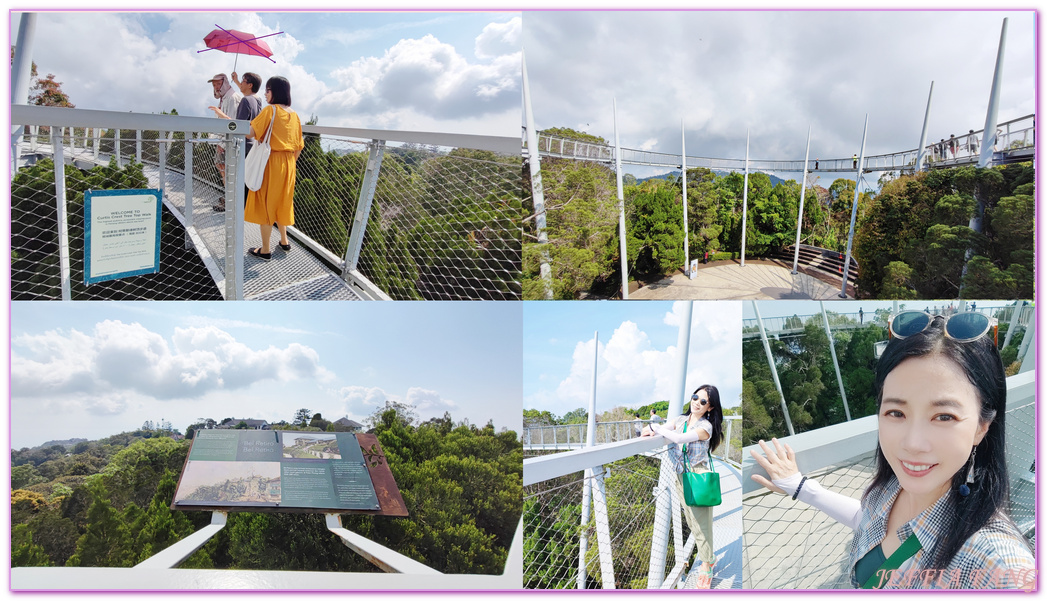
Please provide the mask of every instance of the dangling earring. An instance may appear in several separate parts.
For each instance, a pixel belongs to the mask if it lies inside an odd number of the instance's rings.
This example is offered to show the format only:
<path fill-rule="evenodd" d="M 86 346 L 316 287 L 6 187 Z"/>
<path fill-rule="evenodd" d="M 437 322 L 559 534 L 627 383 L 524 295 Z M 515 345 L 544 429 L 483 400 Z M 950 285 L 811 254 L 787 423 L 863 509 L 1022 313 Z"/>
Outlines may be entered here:
<path fill-rule="evenodd" d="M 961 484 L 958 491 L 961 497 L 967 497 L 970 493 L 970 485 L 974 483 L 975 456 L 977 447 L 973 447 L 971 456 L 969 462 L 969 467 L 965 483 Z"/>

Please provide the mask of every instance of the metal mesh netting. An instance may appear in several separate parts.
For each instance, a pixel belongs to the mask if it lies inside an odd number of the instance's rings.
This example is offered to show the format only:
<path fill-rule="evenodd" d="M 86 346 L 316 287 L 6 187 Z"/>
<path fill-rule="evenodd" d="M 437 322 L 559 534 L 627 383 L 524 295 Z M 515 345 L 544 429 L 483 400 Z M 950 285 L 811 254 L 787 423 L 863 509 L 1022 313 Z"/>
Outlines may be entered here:
<path fill-rule="evenodd" d="M 818 510 L 780 494 L 762 490 L 746 495 L 743 502 L 744 581 L 747 589 L 791 589 L 850 588 L 848 554 L 854 532 Z M 1031 545 L 1035 547 L 1035 467 L 1030 463 L 1035 441 L 1035 430 L 1030 404 L 1007 411 L 1007 456 L 1011 480 L 1009 514 Z M 857 457 L 850 463 L 808 473 L 828 490 L 859 499 L 874 476 L 875 454 L 870 452 Z"/>
<path fill-rule="evenodd" d="M 160 273 L 136 276 L 88 285 L 84 285 L 84 192 L 93 189 L 136 189 L 157 187 L 158 170 L 132 162 L 136 155 L 135 140 L 121 140 L 122 168 L 117 166 L 113 152 L 112 130 L 109 139 L 88 135 L 81 129 L 66 130 L 63 139 L 65 157 L 73 159 L 64 168 L 66 192 L 65 206 L 68 228 L 71 295 L 73 299 L 125 300 L 132 299 L 180 300 L 191 299 L 222 299 L 211 274 L 195 249 L 186 243 L 186 232 L 179 219 L 166 208 L 162 209 L 160 239 Z M 59 252 L 59 228 L 54 165 L 51 155 L 49 128 L 35 128 L 23 142 L 24 150 L 28 150 L 28 163 L 15 174 L 11 188 L 12 300 L 58 299 L 62 297 Z M 169 134 L 143 131 L 141 146 L 143 159 L 159 156 L 159 144 L 156 140 Z M 184 155 L 172 151 L 184 148 L 184 143 L 168 145 L 173 156 L 184 165 Z M 173 168 L 176 162 L 168 161 L 168 166 Z"/>
<path fill-rule="evenodd" d="M 358 270 L 394 299 L 458 300 L 463 299 L 519 299 L 520 247 L 521 157 L 460 148 L 446 151 L 409 144 L 385 149 L 374 198 L 367 221 Z M 302 230 L 338 257 L 346 255 L 371 144 L 306 133 L 306 149 L 299 159 L 295 214 Z"/>
<path fill-rule="evenodd" d="M 584 476 L 581 472 L 525 487 L 524 493 L 524 588 L 578 588 L 580 546 L 583 533 L 587 540 L 585 589 L 603 588 L 596 525 L 596 503 L 592 504 L 589 525 L 581 527 Z M 660 462 L 656 457 L 635 456 L 607 465 L 605 479 L 608 521 L 615 578 L 614 589 L 646 589 L 655 519 L 655 508 L 659 498 L 651 493 L 657 488 Z M 667 553 L 666 565 L 669 570 L 675 562 L 674 545 L 670 542 Z M 657 495 L 672 495 L 671 489 L 663 489 Z M 684 540 L 690 531 L 684 521 Z"/>
<path fill-rule="evenodd" d="M 820 511 L 783 495 L 762 490 L 745 496 L 743 503 L 743 566 L 745 587 L 749 589 L 794 589 L 851 588 L 846 568 L 848 550 L 854 532 Z M 817 479 L 827 490 L 858 498 L 871 480 L 874 464 L 872 453 L 867 453 L 850 463 L 813 472 L 808 476 Z"/>
<path fill-rule="evenodd" d="M 520 299 L 520 257 L 521 157 L 467 149 L 443 150 L 409 144 L 388 149 L 382 162 L 357 268 L 393 299 Z M 190 220 L 200 257 L 191 268 L 173 255 L 161 257 L 161 276 L 192 280 L 167 282 L 159 293 L 146 284 L 125 281 L 74 293 L 74 298 L 214 298 L 208 289 L 222 279 L 229 226 L 221 209 L 224 190 L 219 165 L 226 158 L 212 139 L 182 132 L 120 130 L 101 131 L 66 128 L 65 155 L 76 167 L 67 167 L 69 201 L 82 204 L 82 190 L 102 188 L 161 187 L 159 165 L 164 160 L 164 198 L 183 221 Z M 336 263 L 346 254 L 371 143 L 306 133 L 306 147 L 299 159 L 295 201 L 296 228 L 332 254 Z M 23 169 L 29 183 L 18 190 L 33 197 L 33 202 L 20 202 L 15 230 L 29 246 L 13 248 L 24 257 L 41 247 L 55 256 L 48 260 L 37 254 L 16 267 L 25 273 L 15 281 L 35 282 L 49 279 L 48 262 L 57 265 L 56 209 L 44 207 L 48 190 L 54 195 L 54 177 L 42 163 L 51 156 L 50 127 L 30 127 L 21 152 L 30 166 Z M 99 175 L 84 188 L 70 168 L 88 178 L 87 171 L 118 156 L 121 166 L 140 159 L 145 165 Z M 164 226 L 162 245 L 173 252 L 185 236 L 177 219 Z M 82 264 L 82 232 L 71 222 L 70 238 L 75 260 Z M 32 285 L 22 298 L 59 298 Z M 183 168 L 191 151 L 193 177 L 186 179 Z M 201 259 L 211 283 L 197 277 Z M 254 243 L 255 230 L 247 229 L 248 241 Z M 294 285 L 295 274 L 291 273 L 284 286 Z M 190 185 L 192 210 L 186 204 Z M 119 178 L 128 169 L 138 174 Z M 124 291 L 114 296 L 113 287 Z"/>

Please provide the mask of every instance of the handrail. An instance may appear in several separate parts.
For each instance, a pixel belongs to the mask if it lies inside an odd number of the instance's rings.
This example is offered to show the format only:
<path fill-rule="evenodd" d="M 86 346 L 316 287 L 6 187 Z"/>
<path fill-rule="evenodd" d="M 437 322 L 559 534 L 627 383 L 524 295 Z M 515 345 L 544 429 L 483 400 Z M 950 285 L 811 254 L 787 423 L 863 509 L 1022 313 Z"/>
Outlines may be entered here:
<path fill-rule="evenodd" d="M 11 108 L 11 124 L 16 125 L 37 125 L 63 127 L 78 127 L 137 130 L 188 131 L 215 134 L 247 134 L 251 122 L 244 120 L 231 120 L 202 117 L 137 113 L 13 104 Z M 520 140 L 516 137 L 430 132 L 406 131 L 303 125 L 303 133 L 344 137 L 371 140 L 380 140 L 485 150 L 516 155 L 521 152 Z"/>

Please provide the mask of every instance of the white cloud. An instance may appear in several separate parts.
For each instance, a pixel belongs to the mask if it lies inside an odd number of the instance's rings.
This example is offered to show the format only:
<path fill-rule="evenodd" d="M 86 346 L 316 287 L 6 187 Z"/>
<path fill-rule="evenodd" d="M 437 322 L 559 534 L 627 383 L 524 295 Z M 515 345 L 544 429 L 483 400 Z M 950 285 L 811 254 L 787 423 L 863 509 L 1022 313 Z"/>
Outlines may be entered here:
<path fill-rule="evenodd" d="M 476 56 L 481 59 L 492 59 L 504 55 L 511 55 L 520 51 L 521 40 L 522 18 L 516 17 L 505 23 L 492 23 L 484 27 L 482 33 L 476 38 L 475 51 Z"/>
<path fill-rule="evenodd" d="M 323 382 L 334 377 L 321 364 L 316 350 L 293 342 L 285 348 L 251 349 L 226 332 L 212 326 L 200 328 L 176 328 L 171 341 L 137 323 L 124 323 L 116 319 L 98 322 L 90 333 L 52 330 L 38 335 L 22 335 L 13 340 L 11 383 L 13 396 L 75 403 L 96 414 L 116 414 L 126 409 L 131 399 L 138 396 L 160 400 L 201 398 L 214 391 L 244 389 L 257 382 L 301 380 Z"/>
<path fill-rule="evenodd" d="M 442 399 L 438 392 L 417 387 L 413 387 L 407 390 L 407 402 L 415 407 L 420 413 L 428 415 L 445 411 L 457 410 L 458 406 L 455 402 L 446 399 Z"/>

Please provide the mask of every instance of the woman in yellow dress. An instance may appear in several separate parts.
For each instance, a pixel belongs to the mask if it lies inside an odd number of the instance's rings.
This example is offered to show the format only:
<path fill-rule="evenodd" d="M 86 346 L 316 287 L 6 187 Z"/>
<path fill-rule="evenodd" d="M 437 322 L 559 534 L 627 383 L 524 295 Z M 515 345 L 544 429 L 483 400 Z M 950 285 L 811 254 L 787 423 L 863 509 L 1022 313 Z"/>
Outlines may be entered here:
<path fill-rule="evenodd" d="M 270 245 L 272 224 L 276 223 L 280 236 L 279 246 L 286 252 L 290 250 L 286 227 L 294 224 L 293 198 L 296 179 L 296 161 L 304 146 L 299 115 L 290 109 L 291 101 L 290 84 L 286 78 L 278 76 L 269 79 L 265 86 L 265 97 L 268 104 L 251 123 L 251 131 L 247 137 L 263 141 L 272 121 L 272 131 L 269 142 L 271 149 L 260 190 L 249 192 L 245 210 L 245 221 L 260 225 L 262 247 L 249 249 L 249 254 L 263 260 L 270 260 L 272 255 Z"/>

